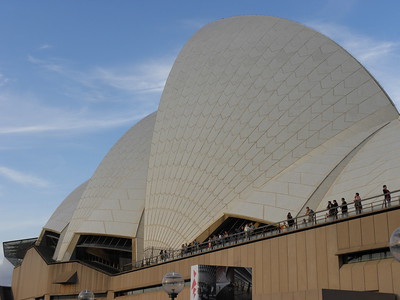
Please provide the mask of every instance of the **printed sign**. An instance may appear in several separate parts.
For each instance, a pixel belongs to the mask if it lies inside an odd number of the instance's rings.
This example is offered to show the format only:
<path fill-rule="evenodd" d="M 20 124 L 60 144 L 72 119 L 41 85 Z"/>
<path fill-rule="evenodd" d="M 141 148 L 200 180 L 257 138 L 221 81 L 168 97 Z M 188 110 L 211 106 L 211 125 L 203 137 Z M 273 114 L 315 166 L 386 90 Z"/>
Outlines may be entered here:
<path fill-rule="evenodd" d="M 252 300 L 252 269 L 243 267 L 216 266 L 204 265 L 195 265 L 191 267 L 190 300 Z"/>

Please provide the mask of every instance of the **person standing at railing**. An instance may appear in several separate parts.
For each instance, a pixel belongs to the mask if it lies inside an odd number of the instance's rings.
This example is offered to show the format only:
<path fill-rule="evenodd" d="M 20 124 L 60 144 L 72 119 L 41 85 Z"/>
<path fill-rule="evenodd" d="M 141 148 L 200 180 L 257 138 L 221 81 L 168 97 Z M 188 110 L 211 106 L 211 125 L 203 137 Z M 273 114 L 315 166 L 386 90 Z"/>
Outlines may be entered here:
<path fill-rule="evenodd" d="M 288 212 L 287 217 L 287 221 L 289 228 L 292 228 L 294 224 L 294 220 L 290 212 Z"/>
<path fill-rule="evenodd" d="M 161 249 L 160 251 L 160 255 L 159 255 L 162 262 L 164 259 L 164 250 Z"/>
<path fill-rule="evenodd" d="M 327 210 L 327 214 L 326 216 L 329 222 L 330 221 L 333 219 L 334 215 L 334 213 L 335 209 L 331 201 L 328 201 L 328 204 L 326 208 Z"/>
<path fill-rule="evenodd" d="M 246 239 L 250 239 L 250 228 L 249 224 L 246 224 L 244 228 L 245 237 Z"/>
<path fill-rule="evenodd" d="M 212 248 L 212 240 L 210 236 L 207 242 L 207 246 L 209 250 Z"/>
<path fill-rule="evenodd" d="M 360 214 L 362 213 L 362 209 L 361 196 L 360 198 L 359 193 L 355 193 L 354 201 L 354 205 L 356 210 L 356 214 Z"/>
<path fill-rule="evenodd" d="M 213 249 L 217 244 L 218 246 L 218 236 L 217 235 L 213 235 L 212 238 L 212 245 Z"/>
<path fill-rule="evenodd" d="M 386 209 L 386 207 L 390 207 L 391 205 L 391 197 L 390 192 L 385 184 L 384 186 L 383 184 L 384 203 L 383 201 L 382 207 L 383 209 L 383 205 Z"/>
<path fill-rule="evenodd" d="M 193 243 L 193 249 L 196 253 L 199 249 L 199 242 L 196 240 L 194 240 Z"/>
<path fill-rule="evenodd" d="M 227 231 L 224 231 L 223 236 L 223 245 L 224 245 L 229 242 L 229 235 Z"/>
<path fill-rule="evenodd" d="M 249 240 L 254 233 L 254 231 L 255 227 L 254 224 L 252 223 L 253 222 L 249 223 Z"/>
<path fill-rule="evenodd" d="M 241 235 L 242 235 L 244 231 L 244 227 L 242 225 L 241 227 L 237 227 L 235 230 L 235 238 L 237 242 L 241 237 Z"/>
<path fill-rule="evenodd" d="M 348 210 L 347 201 L 346 203 L 345 198 L 341 198 L 341 203 L 340 207 L 341 207 L 342 218 L 347 217 L 348 215 Z"/>
<path fill-rule="evenodd" d="M 333 200 L 333 204 L 332 205 L 333 209 L 333 213 L 334 219 L 338 219 L 338 204 L 336 200 Z"/>
<path fill-rule="evenodd" d="M 308 217 L 308 222 L 312 224 L 313 226 L 315 223 L 315 212 L 307 206 L 306 209 L 306 214 Z"/>

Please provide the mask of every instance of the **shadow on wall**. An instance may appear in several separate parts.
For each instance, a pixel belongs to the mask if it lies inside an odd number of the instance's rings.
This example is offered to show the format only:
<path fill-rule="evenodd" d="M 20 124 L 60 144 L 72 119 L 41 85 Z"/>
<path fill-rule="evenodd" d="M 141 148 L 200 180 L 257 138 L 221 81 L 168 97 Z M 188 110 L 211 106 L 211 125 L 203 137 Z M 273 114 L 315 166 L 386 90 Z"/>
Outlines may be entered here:
<path fill-rule="evenodd" d="M 336 299 L 345 300 L 358 300 L 356 299 L 365 300 L 396 300 L 396 296 L 395 294 L 383 293 L 374 292 L 356 291 L 334 290 L 327 289 L 323 289 L 322 292 L 322 299 L 325 300 L 338 300 Z"/>

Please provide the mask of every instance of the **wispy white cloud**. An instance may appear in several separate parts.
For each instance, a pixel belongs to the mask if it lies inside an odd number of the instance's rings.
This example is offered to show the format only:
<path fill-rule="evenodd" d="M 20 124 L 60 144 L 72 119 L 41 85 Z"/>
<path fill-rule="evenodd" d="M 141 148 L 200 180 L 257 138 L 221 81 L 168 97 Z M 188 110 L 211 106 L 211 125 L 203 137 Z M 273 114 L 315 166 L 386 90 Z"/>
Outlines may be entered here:
<path fill-rule="evenodd" d="M 89 77 L 92 81 L 97 81 L 102 84 L 110 86 L 114 88 L 135 93 L 160 93 L 163 89 L 170 70 L 171 70 L 173 59 L 167 59 L 156 62 L 151 62 L 130 68 L 116 69 L 108 69 L 101 67 L 97 68 L 93 71 L 91 73 Z"/>
<path fill-rule="evenodd" d="M 27 60 L 31 63 L 48 72 L 41 73 L 40 76 L 48 76 L 47 81 L 54 79 L 54 73 L 57 74 L 57 94 L 48 95 L 38 94 L 33 90 L 25 91 L 14 89 L 0 91 L 0 102 L 2 109 L 0 113 L 0 135 L 63 132 L 68 132 L 68 134 L 79 133 L 108 128 L 113 128 L 135 123 L 142 118 L 156 110 L 161 93 L 173 62 L 173 57 L 120 67 L 96 67 L 86 70 L 79 70 L 74 68 L 72 63 L 66 60 L 56 59 L 43 59 L 28 55 Z M 118 106 L 113 104 L 118 102 Z"/>
<path fill-rule="evenodd" d="M 39 66 L 50 71 L 56 72 L 65 76 L 69 74 L 68 70 L 66 66 L 68 62 L 64 60 L 56 59 L 46 59 L 48 60 L 39 59 L 31 55 L 28 55 L 27 60 L 31 63 Z"/>
<path fill-rule="evenodd" d="M 369 48 L 369 51 L 362 51 L 362 46 L 358 45 L 354 45 L 354 49 L 359 51 L 360 53 L 357 55 L 361 61 L 363 61 L 367 63 L 376 60 L 378 60 L 387 55 L 394 53 L 399 44 L 397 43 L 384 42 L 372 47 L 372 44 Z"/>
<path fill-rule="evenodd" d="M 351 53 L 356 59 L 360 61 L 382 86 L 388 93 L 390 97 L 396 105 L 400 110 L 400 77 L 397 75 L 400 68 L 400 42 L 394 41 L 382 40 L 378 38 L 356 32 L 344 26 L 330 23 L 316 22 L 311 22 L 306 25 L 313 28 L 334 40 L 345 49 Z"/>
<path fill-rule="evenodd" d="M 46 122 L 49 124 L 39 124 L 23 126 L 18 126 L 0 127 L 0 134 L 17 134 L 36 133 L 53 132 L 68 131 L 95 130 L 100 129 L 117 127 L 123 125 L 132 124 L 145 116 L 145 115 L 135 115 L 131 117 L 127 117 L 113 116 L 116 118 L 108 119 L 91 119 L 91 120 L 75 118 L 75 120 L 65 118 L 61 120 L 52 120 L 52 122 Z"/>
<path fill-rule="evenodd" d="M 34 57 L 30 55 L 28 55 L 27 58 L 28 61 L 33 64 L 44 64 L 44 61 L 41 60 Z"/>
<path fill-rule="evenodd" d="M 328 23 L 312 22 L 307 25 L 324 34 L 337 42 L 347 50 L 353 54 L 354 56 L 365 64 L 371 63 L 386 57 L 386 55 L 395 54 L 400 50 L 400 42 L 386 41 L 379 40 L 370 36 L 363 35 L 363 34 L 354 32 L 345 26 Z"/>
<path fill-rule="evenodd" d="M 46 44 L 41 45 L 38 49 L 40 50 L 44 50 L 52 48 L 52 45 Z"/>
<path fill-rule="evenodd" d="M 79 103 L 75 105 L 65 105 L 62 100 L 60 104 L 49 102 L 41 101 L 35 96 L 30 93 L 12 93 L 0 91 L 0 104 L 2 108 L 0 111 L 0 135 L 55 133 L 76 134 L 80 134 L 108 128 L 115 128 L 128 125 L 132 125 L 155 110 L 150 107 L 144 107 L 138 109 L 139 105 L 134 101 L 128 103 L 117 109 L 109 108 L 108 106 L 99 108 L 97 104 L 89 105 L 85 103 Z"/>
<path fill-rule="evenodd" d="M 24 185 L 32 185 L 40 187 L 46 187 L 50 184 L 48 182 L 40 178 L 11 169 L 3 166 L 0 166 L 0 176 L 2 176 L 16 183 Z"/>
<path fill-rule="evenodd" d="M 0 103 L 4 109 L 0 113 L 0 135 L 62 132 L 75 133 L 80 134 L 84 132 L 108 128 L 113 128 L 129 124 L 133 124 L 148 114 L 146 111 L 142 112 L 136 112 L 132 109 L 128 107 L 122 111 L 113 111 L 105 109 L 98 111 L 94 111 L 84 107 L 70 108 L 50 106 L 50 104 L 40 102 L 30 95 L 24 94 L 20 95 L 0 94 Z"/>
<path fill-rule="evenodd" d="M 0 111 L 0 135 L 55 133 L 77 134 L 109 128 L 116 128 L 121 126 L 132 125 L 153 111 L 147 109 L 135 110 L 135 108 L 129 105 L 123 106 L 123 109 L 117 110 L 103 108 L 99 110 L 91 109 L 91 106 L 86 106 L 66 107 L 62 105 L 57 106 L 50 103 L 39 101 L 33 96 L 29 94 L 20 94 L 0 93 L 0 104 L 2 108 Z"/>
<path fill-rule="evenodd" d="M 174 61 L 174 57 L 162 58 L 156 61 L 152 60 L 139 64 L 131 64 L 127 66 L 111 67 L 96 67 L 86 70 L 75 70 L 70 66 L 72 62 L 56 59 L 39 59 L 29 54 L 28 61 L 49 71 L 55 72 L 74 82 L 96 90 L 103 89 L 111 87 L 117 90 L 133 93 L 132 95 L 136 93 L 160 93 L 164 86 L 170 70 Z"/>
<path fill-rule="evenodd" d="M 318 10 L 320 15 L 329 16 L 331 20 L 332 19 L 340 19 L 347 16 L 353 15 L 357 9 L 357 4 L 361 1 L 359 0 L 325 0 L 320 3 Z"/>
<path fill-rule="evenodd" d="M 5 86 L 9 81 L 9 79 L 5 77 L 5 75 L 0 73 L 0 87 Z"/>

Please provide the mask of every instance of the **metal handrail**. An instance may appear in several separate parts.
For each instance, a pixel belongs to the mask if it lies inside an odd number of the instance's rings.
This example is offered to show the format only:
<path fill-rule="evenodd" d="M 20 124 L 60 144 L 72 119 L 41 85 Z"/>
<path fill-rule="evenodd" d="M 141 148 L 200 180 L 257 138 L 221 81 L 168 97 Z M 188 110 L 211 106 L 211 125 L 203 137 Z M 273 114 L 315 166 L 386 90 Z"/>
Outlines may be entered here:
<path fill-rule="evenodd" d="M 347 213 L 329 214 L 329 208 L 315 212 L 313 217 L 309 219 L 309 215 L 301 215 L 293 218 L 293 226 L 288 226 L 288 220 L 286 220 L 258 227 L 250 231 L 231 234 L 226 237 L 219 238 L 178 249 L 165 249 L 163 254 L 152 256 L 136 262 L 136 263 L 123 266 L 121 271 L 127 271 L 181 258 L 205 252 L 232 245 L 245 243 L 251 240 L 255 240 L 269 236 L 277 235 L 285 232 L 297 230 L 315 226 L 331 222 L 335 222 L 338 220 L 368 213 L 400 205 L 400 190 L 396 190 L 390 193 L 391 197 L 390 203 L 385 202 L 383 193 L 376 196 L 366 198 L 361 200 L 362 207 L 361 212 L 357 211 L 354 202 L 347 202 Z M 339 203 L 338 210 L 342 207 Z"/>

